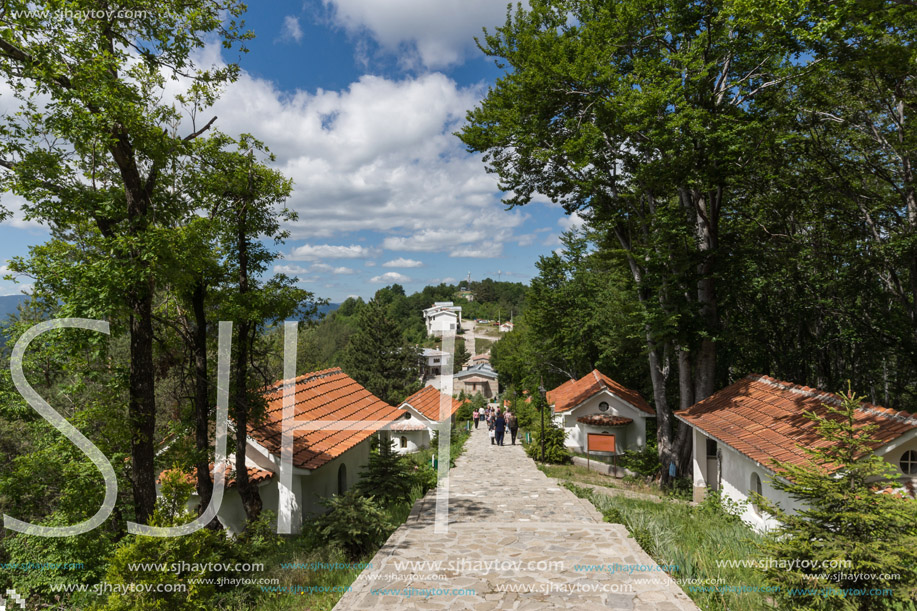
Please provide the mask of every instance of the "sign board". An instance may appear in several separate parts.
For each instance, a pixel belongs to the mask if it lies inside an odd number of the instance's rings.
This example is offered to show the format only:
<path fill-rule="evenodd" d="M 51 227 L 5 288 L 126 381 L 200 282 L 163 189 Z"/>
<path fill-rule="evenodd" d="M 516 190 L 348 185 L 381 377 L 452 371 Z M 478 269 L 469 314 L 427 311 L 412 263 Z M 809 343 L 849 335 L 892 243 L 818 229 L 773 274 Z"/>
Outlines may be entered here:
<path fill-rule="evenodd" d="M 610 434 L 587 433 L 587 452 L 606 452 L 615 453 L 615 436 Z"/>

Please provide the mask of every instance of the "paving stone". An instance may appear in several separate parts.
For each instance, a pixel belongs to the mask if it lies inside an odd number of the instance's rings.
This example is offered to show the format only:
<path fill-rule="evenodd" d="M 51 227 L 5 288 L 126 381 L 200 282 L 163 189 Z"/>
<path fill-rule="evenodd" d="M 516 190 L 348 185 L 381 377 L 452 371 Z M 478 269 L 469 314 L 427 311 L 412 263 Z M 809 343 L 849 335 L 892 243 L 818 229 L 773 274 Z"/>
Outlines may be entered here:
<path fill-rule="evenodd" d="M 676 583 L 656 569 L 657 583 L 644 585 L 645 573 L 575 571 L 575 565 L 624 564 L 656 565 L 629 535 L 623 525 L 604 523 L 601 515 L 589 502 L 579 498 L 543 474 L 519 446 L 491 446 L 485 429 L 476 429 L 466 444 L 466 450 L 450 473 L 448 533 L 435 533 L 436 490 L 416 502 L 406 523 L 396 530 L 372 560 L 371 569 L 366 569 L 335 607 L 336 611 L 377 608 L 424 609 L 597 609 L 698 611 Z M 464 589 L 474 593 L 403 596 L 370 594 L 373 588 Z M 396 562 L 442 562 L 440 568 L 416 566 L 398 568 Z"/>

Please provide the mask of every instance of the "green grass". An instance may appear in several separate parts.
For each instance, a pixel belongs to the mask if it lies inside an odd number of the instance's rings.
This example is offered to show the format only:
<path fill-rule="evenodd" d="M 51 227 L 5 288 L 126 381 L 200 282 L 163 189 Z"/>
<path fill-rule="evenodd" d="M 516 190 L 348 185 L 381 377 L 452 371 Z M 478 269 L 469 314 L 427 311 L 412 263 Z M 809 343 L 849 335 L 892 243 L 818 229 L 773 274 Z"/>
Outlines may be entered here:
<path fill-rule="evenodd" d="M 619 489 L 658 496 L 663 496 L 658 486 L 629 478 L 618 479 L 574 464 L 566 465 L 545 465 L 537 464 L 538 468 L 550 477 L 571 483 L 580 483 L 591 484 L 610 488 Z"/>
<path fill-rule="evenodd" d="M 605 517 L 606 521 L 625 525 L 637 542 L 658 564 L 678 567 L 671 577 L 678 579 L 695 579 L 722 580 L 716 583 L 731 586 L 764 586 L 763 573 L 753 568 L 717 567 L 717 560 L 744 560 L 759 557 L 756 544 L 761 538 L 736 517 L 724 512 L 711 502 L 695 506 L 668 501 L 660 502 L 604 495 L 568 482 L 567 487 L 579 496 L 590 500 Z M 687 585 L 681 585 L 683 589 L 702 610 L 755 611 L 773 609 L 766 595 L 752 592 L 706 592 L 693 590 Z"/>
<path fill-rule="evenodd" d="M 476 336 L 475 339 L 475 350 L 476 354 L 480 354 L 484 353 L 494 344 L 496 340 L 487 339 Z"/>

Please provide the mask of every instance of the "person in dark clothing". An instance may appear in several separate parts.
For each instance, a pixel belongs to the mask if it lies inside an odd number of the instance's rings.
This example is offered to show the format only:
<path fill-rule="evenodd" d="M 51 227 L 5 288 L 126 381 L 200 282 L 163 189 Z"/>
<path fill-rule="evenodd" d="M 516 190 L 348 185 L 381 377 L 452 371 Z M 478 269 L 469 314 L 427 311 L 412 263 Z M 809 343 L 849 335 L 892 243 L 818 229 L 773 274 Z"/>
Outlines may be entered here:
<path fill-rule="evenodd" d="M 514 414 L 507 412 L 505 417 L 506 425 L 510 432 L 511 436 L 511 441 L 512 445 L 515 445 L 515 440 L 517 435 L 518 429 L 518 422 Z"/>
<path fill-rule="evenodd" d="M 474 410 L 473 413 L 474 426 L 476 430 L 477 429 L 479 424 L 479 414 L 477 410 Z"/>
<path fill-rule="evenodd" d="M 498 412 L 494 422 L 495 431 L 495 435 L 496 445 L 503 446 L 503 441 L 505 433 L 506 424 L 504 416 Z"/>

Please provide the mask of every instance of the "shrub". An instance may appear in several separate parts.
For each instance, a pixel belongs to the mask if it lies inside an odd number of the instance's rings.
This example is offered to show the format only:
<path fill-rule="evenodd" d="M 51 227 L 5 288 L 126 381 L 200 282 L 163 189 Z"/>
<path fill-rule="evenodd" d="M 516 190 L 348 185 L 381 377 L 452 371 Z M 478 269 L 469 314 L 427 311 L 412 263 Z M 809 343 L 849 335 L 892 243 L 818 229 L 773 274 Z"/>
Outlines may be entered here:
<path fill-rule="evenodd" d="M 552 423 L 546 420 L 544 432 L 545 445 L 544 450 L 544 456 L 545 462 L 555 464 L 565 464 L 572 462 L 572 456 L 569 450 L 565 446 L 566 432 Z M 526 451 L 529 456 L 537 460 L 541 460 L 541 429 L 540 427 L 532 429 L 532 442 L 525 447 Z"/>
<path fill-rule="evenodd" d="M 367 465 L 361 473 L 361 479 L 355 487 L 356 492 L 364 496 L 373 496 L 382 506 L 387 507 L 400 503 L 412 501 L 412 491 L 416 483 L 414 471 L 409 465 L 406 459 L 382 443 L 377 452 L 371 454 Z"/>
<path fill-rule="evenodd" d="M 110 559 L 104 580 L 111 584 L 168 584 L 185 588 L 174 592 L 145 592 L 139 591 L 113 592 L 102 607 L 105 611 L 152 610 L 184 611 L 212 608 L 211 599 L 215 594 L 215 586 L 210 584 L 191 583 L 190 579 L 203 579 L 214 578 L 219 576 L 206 568 L 207 564 L 221 564 L 232 555 L 225 533 L 204 528 L 188 535 L 168 538 L 128 535 Z M 192 521 L 197 516 L 186 508 L 192 487 L 184 474 L 177 470 L 163 472 L 161 480 L 161 496 L 150 522 L 151 526 L 174 526 Z M 133 571 L 130 567 L 136 563 L 153 563 L 167 565 L 178 565 L 176 571 Z"/>
<path fill-rule="evenodd" d="M 658 472 L 661 467 L 657 449 L 653 447 L 648 446 L 642 450 L 627 450 L 623 455 L 619 455 L 617 459 L 618 466 L 625 468 L 645 477 L 653 476 Z"/>
<path fill-rule="evenodd" d="M 352 560 L 358 560 L 381 545 L 394 527 L 385 510 L 373 497 L 362 496 L 355 491 L 350 491 L 342 495 L 336 495 L 321 501 L 329 511 L 314 518 L 310 527 L 304 530 L 310 536 L 315 537 L 317 541 L 339 547 Z"/>

